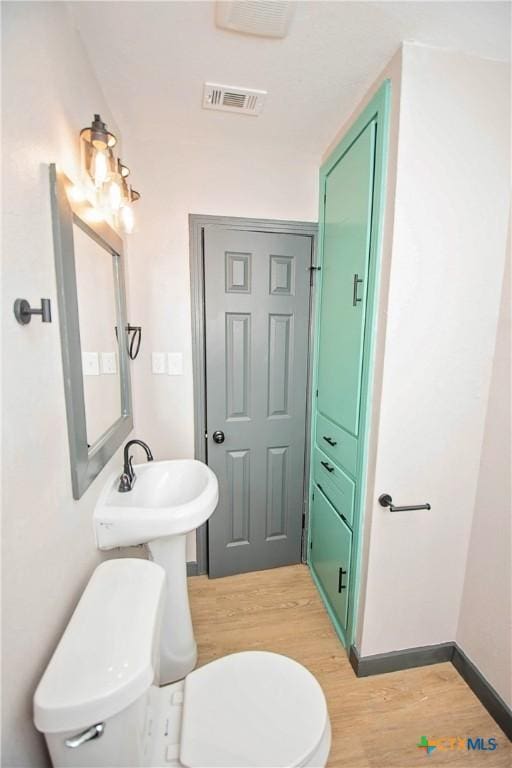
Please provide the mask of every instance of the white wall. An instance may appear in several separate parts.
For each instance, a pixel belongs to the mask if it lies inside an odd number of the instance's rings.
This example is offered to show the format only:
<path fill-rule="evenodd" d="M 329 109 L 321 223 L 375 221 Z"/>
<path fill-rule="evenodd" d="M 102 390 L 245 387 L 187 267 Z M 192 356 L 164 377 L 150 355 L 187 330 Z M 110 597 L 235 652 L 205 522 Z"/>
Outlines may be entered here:
<path fill-rule="evenodd" d="M 504 264 L 508 198 L 508 88 L 507 65 L 416 45 L 405 45 L 403 50 L 396 193 L 391 253 L 384 253 L 384 260 L 391 259 L 389 286 L 385 348 L 378 350 L 377 359 L 384 353 L 379 420 L 372 434 L 372 449 L 376 451 L 375 480 L 369 488 L 367 559 L 358 642 L 362 655 L 455 640 L 477 483 Z M 430 502 L 433 510 L 393 514 L 379 507 L 376 500 L 381 492 L 391 492 L 396 504 Z"/>
<path fill-rule="evenodd" d="M 118 137 L 119 132 L 63 3 L 2 3 L 3 90 L 4 218 L 4 367 L 3 604 L 3 764 L 8 768 L 23 768 L 48 764 L 44 743 L 32 726 L 32 694 L 79 596 L 99 558 L 94 543 L 91 520 L 94 504 L 105 474 L 120 463 L 117 455 L 79 502 L 72 501 L 52 242 L 48 164 L 55 161 L 71 179 L 78 174 L 78 132 L 98 110 Z M 317 157 L 297 157 L 285 148 L 245 146 L 197 146 L 172 136 L 166 145 L 146 144 L 123 125 L 123 149 L 143 196 L 137 208 L 139 230 L 129 242 L 129 315 L 132 322 L 143 326 L 142 352 L 132 366 L 136 434 L 149 442 L 157 457 L 193 456 L 193 433 L 188 246 L 188 213 L 199 213 L 307 220 L 317 219 Z M 17 295 L 36 303 L 42 295 L 52 298 L 53 324 L 43 326 L 37 318 L 25 329 L 17 324 L 10 309 Z M 150 371 L 150 351 L 183 351 L 186 369 L 183 377 L 153 376 Z"/>
<path fill-rule="evenodd" d="M 512 593 L 511 550 L 511 346 L 510 278 L 510 250 L 509 260 L 503 283 L 501 306 L 478 481 L 476 500 L 467 559 L 464 586 L 456 639 L 458 644 L 507 703 L 512 708 Z"/>
<path fill-rule="evenodd" d="M 303 220 L 317 220 L 318 194 L 318 158 L 310 156 L 299 157 L 280 147 L 197 145 L 173 136 L 156 152 L 131 134 L 128 125 L 124 133 L 124 143 L 137 184 L 143 195 L 136 209 L 139 231 L 130 237 L 130 321 L 143 327 L 141 354 L 131 367 L 135 404 L 135 434 L 150 445 L 156 458 L 193 457 L 194 450 L 188 219 L 189 213 Z M 151 370 L 151 351 L 182 352 L 184 356 L 184 376 L 152 375 Z M 190 535 L 188 543 L 188 560 L 195 560 L 195 535 Z M 233 116 L 235 120 L 248 120 L 257 118 Z"/>
<path fill-rule="evenodd" d="M 51 225 L 48 164 L 54 161 L 72 178 L 78 171 L 78 132 L 98 110 L 116 134 L 117 129 L 63 3 L 2 3 L 3 125 L 3 383 L 3 578 L 2 648 L 3 656 L 3 737 L 2 764 L 7 768 L 48 765 L 44 741 L 32 725 L 32 694 L 82 590 L 98 560 L 92 532 L 92 510 L 103 478 L 120 459 L 114 459 L 78 503 L 72 500 Z M 15 297 L 25 297 L 36 306 L 42 296 L 52 298 L 53 323 L 45 325 L 36 317 L 27 328 L 19 326 L 11 312 Z"/>

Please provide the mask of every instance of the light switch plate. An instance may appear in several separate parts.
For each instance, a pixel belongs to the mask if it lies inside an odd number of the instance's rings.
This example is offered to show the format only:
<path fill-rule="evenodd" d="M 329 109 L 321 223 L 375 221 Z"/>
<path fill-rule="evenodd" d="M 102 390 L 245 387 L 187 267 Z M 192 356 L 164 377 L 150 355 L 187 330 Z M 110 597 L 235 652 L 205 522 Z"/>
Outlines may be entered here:
<path fill-rule="evenodd" d="M 99 356 L 97 352 L 83 352 L 82 356 L 82 360 L 83 374 L 89 376 L 96 376 L 100 375 L 99 360 Z"/>
<path fill-rule="evenodd" d="M 182 353 L 168 353 L 167 357 L 168 373 L 170 375 L 183 375 L 183 357 Z"/>
<path fill-rule="evenodd" d="M 152 355 L 152 374 L 166 374 L 166 369 L 165 367 L 166 363 L 165 358 L 165 354 L 161 353 L 153 352 Z"/>
<path fill-rule="evenodd" d="M 101 374 L 108 374 L 112 375 L 117 373 L 117 365 L 116 356 L 115 352 L 101 352 Z"/>

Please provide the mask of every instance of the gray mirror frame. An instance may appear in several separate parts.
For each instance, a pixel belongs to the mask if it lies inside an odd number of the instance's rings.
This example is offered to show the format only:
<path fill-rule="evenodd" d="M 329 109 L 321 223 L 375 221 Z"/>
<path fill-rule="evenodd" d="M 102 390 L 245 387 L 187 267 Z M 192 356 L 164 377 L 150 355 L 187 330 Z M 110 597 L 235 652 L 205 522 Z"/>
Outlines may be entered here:
<path fill-rule="evenodd" d="M 73 222 L 112 255 L 120 257 L 113 261 L 117 323 L 117 327 L 125 329 L 127 324 L 123 242 L 117 233 L 104 221 L 87 223 L 87 213 L 94 209 L 88 202 L 75 202 L 69 193 L 74 184 L 63 174 L 58 172 L 55 164 L 50 164 L 50 185 L 55 262 L 66 407 L 73 497 L 79 499 L 123 442 L 133 428 L 133 415 L 128 351 L 126 344 L 119 344 L 119 364 L 121 388 L 121 415 L 89 450 L 87 440 L 86 415 L 83 378 L 73 227 Z"/>

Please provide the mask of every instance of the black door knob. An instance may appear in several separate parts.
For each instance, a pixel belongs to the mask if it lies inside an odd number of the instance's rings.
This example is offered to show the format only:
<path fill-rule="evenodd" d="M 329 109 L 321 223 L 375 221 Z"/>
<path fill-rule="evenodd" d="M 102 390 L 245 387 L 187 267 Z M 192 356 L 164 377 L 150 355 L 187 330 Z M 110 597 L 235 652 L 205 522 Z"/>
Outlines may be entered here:
<path fill-rule="evenodd" d="M 214 442 L 218 444 L 222 444 L 223 443 L 225 439 L 225 435 L 223 431 L 219 430 L 218 430 L 213 433 L 212 437 Z"/>

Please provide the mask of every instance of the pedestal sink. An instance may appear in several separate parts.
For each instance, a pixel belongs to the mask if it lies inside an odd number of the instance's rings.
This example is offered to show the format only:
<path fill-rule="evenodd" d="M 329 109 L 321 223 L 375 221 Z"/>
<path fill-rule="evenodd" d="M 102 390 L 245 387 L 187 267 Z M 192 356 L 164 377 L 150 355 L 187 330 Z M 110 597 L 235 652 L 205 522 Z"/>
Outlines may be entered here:
<path fill-rule="evenodd" d="M 97 546 L 102 550 L 141 544 L 146 544 L 152 559 L 165 569 L 167 579 L 166 600 L 163 617 L 160 668 L 160 685 L 182 679 L 194 668 L 197 660 L 197 650 L 192 627 L 186 579 L 186 535 L 206 521 L 216 508 L 218 501 L 218 482 L 213 472 L 202 462 L 194 460 L 169 460 L 135 465 L 136 480 L 132 490 L 124 493 L 118 491 L 119 471 L 110 476 L 98 500 L 94 513 L 94 524 Z"/>

